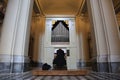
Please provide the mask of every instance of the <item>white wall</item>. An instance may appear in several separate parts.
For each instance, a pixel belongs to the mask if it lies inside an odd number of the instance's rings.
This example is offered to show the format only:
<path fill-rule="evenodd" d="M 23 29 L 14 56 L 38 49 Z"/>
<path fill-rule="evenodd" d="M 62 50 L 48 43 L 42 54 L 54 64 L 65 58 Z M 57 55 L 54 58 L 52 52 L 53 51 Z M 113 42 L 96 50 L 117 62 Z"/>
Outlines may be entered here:
<path fill-rule="evenodd" d="M 81 60 L 85 62 L 89 61 L 88 54 L 88 47 L 87 38 L 88 34 L 87 34 L 89 30 L 89 22 L 86 22 L 79 17 L 73 18 L 51 18 L 37 17 L 35 18 L 34 18 L 32 22 L 33 22 L 31 32 L 34 36 L 35 40 L 34 47 L 34 56 L 33 60 L 37 62 L 39 62 L 46 63 L 46 62 L 52 66 L 54 64 L 52 64 L 54 57 L 54 53 L 56 49 L 56 48 L 69 49 L 70 51 L 70 56 L 67 57 L 67 63 L 68 69 L 77 69 L 78 64 L 77 63 L 81 61 Z M 70 40 L 70 44 L 68 45 L 51 45 L 51 34 L 52 20 L 68 20 L 69 22 Z"/>
<path fill-rule="evenodd" d="M 46 24 L 45 31 L 44 46 L 44 56 L 43 54 L 44 58 L 44 62 L 46 62 L 52 66 L 54 64 L 52 64 L 54 57 L 54 52 L 56 48 L 66 48 L 70 50 L 70 56 L 67 57 L 67 68 L 70 69 L 77 69 L 77 61 L 78 63 L 77 59 L 78 61 L 77 57 L 77 53 L 78 55 L 79 53 L 77 49 L 77 42 L 76 31 L 75 22 L 75 18 L 46 18 Z M 69 25 L 70 37 L 70 44 L 66 45 L 51 45 L 51 32 L 52 24 L 52 20 L 68 20 L 69 21 Z"/>

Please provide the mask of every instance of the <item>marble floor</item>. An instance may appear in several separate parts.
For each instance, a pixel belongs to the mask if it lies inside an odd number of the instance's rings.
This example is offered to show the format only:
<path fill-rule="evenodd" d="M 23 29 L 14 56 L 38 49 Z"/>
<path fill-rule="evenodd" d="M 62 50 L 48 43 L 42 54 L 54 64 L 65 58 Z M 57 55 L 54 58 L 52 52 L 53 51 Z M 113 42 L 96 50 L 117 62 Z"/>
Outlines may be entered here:
<path fill-rule="evenodd" d="M 98 72 L 91 72 L 88 74 L 84 76 L 33 76 L 31 71 L 23 73 L 19 73 L 13 74 L 14 73 L 10 74 L 2 73 L 0 75 L 0 80 L 120 80 L 120 74 L 106 73 L 100 72 L 102 73 Z"/>

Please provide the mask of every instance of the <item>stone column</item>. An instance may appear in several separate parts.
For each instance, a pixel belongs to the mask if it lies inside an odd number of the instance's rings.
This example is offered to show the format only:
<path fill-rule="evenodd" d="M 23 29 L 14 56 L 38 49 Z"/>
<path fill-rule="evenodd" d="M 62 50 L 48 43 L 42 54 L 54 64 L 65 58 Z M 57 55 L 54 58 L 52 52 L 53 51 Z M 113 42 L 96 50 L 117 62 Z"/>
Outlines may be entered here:
<path fill-rule="evenodd" d="M 8 3 L 6 11 L 5 18 L 3 23 L 3 27 L 0 41 L 0 69 L 10 69 L 11 72 L 19 72 L 24 71 L 29 68 L 26 68 L 26 63 L 27 65 L 29 60 L 28 55 L 28 48 L 30 28 L 31 17 L 32 15 L 33 0 L 8 0 Z"/>
<path fill-rule="evenodd" d="M 94 29 L 95 37 L 96 46 L 97 50 L 97 61 L 98 71 L 105 72 L 111 71 L 114 72 L 118 71 L 119 67 L 120 57 L 120 44 L 118 31 L 117 26 L 118 26 L 117 23 L 114 10 L 112 2 L 112 0 L 87 0 L 87 2 L 88 8 L 92 26 L 92 29 Z"/>

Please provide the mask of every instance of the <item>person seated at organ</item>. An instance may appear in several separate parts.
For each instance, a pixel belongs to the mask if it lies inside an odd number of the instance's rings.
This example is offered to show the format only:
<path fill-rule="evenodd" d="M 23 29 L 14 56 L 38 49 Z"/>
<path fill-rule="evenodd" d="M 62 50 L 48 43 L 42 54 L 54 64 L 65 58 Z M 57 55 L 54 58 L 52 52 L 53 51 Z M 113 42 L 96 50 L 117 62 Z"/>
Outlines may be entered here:
<path fill-rule="evenodd" d="M 62 49 L 58 49 L 57 52 L 56 54 L 55 52 L 56 55 L 53 61 L 53 66 L 56 70 L 57 67 L 57 69 L 61 69 L 65 68 L 66 64 L 65 54 L 63 50 Z"/>

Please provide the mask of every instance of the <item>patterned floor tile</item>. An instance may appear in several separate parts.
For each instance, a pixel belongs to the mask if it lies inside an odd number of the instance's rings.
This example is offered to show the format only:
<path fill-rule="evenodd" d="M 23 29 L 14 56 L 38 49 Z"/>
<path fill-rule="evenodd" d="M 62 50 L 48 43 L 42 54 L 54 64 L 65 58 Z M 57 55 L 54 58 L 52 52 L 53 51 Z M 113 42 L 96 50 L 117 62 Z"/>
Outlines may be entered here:
<path fill-rule="evenodd" d="M 26 73 L 21 73 L 13 74 L 15 73 L 9 74 L 0 74 L 0 80 L 120 80 L 120 75 L 119 74 L 109 73 L 104 73 L 96 72 L 92 72 L 89 74 L 85 76 L 33 76 L 31 72 L 24 72 Z"/>

